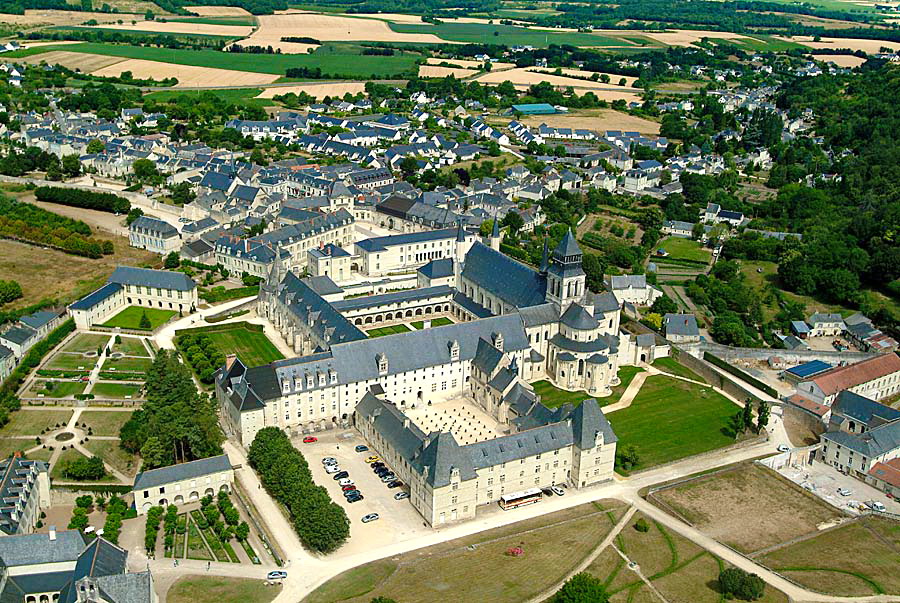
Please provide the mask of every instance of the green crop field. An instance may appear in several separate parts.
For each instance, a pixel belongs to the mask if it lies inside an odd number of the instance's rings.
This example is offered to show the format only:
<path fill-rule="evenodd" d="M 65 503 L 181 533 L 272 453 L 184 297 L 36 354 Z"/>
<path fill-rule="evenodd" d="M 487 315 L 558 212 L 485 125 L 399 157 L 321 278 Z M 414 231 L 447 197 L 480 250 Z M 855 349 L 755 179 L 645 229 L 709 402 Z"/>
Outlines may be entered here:
<path fill-rule="evenodd" d="M 105 322 L 102 326 L 141 330 L 153 330 L 165 323 L 178 312 L 170 310 L 151 308 L 147 308 L 139 306 L 129 306 Z M 150 329 L 141 329 L 140 324 L 141 318 L 145 313 L 151 325 Z"/>
<path fill-rule="evenodd" d="M 224 68 L 240 71 L 284 75 L 289 67 L 319 68 L 325 74 L 354 78 L 387 78 L 415 74 L 417 54 L 398 54 L 394 56 L 374 56 L 362 55 L 360 47 L 355 47 L 356 53 L 332 54 L 322 47 L 314 53 L 302 55 L 278 54 L 274 55 L 225 53 L 212 50 L 198 50 L 143 47 L 97 43 L 80 43 L 68 45 L 52 45 L 7 53 L 5 57 L 11 59 L 57 50 L 113 56 L 203 67 Z"/>
<path fill-rule="evenodd" d="M 237 89 L 195 90 L 163 90 L 151 92 L 145 95 L 144 99 L 164 103 L 186 99 L 190 102 L 195 102 L 201 100 L 208 95 L 214 96 L 224 102 L 239 105 L 264 107 L 273 105 L 272 99 L 258 99 L 254 98 L 262 92 L 262 88 L 243 88 Z"/>
<path fill-rule="evenodd" d="M 660 375 L 654 375 L 647 378 L 630 406 L 609 414 L 608 418 L 618 438 L 618 446 L 635 445 L 640 459 L 639 468 L 643 469 L 734 444 L 734 439 L 729 433 L 729 419 L 741 409 L 726 398 L 710 388 Z"/>
<path fill-rule="evenodd" d="M 82 26 L 58 26 L 49 29 L 56 31 L 100 31 L 109 34 L 116 33 L 128 38 L 165 35 L 177 39 L 187 40 L 191 38 L 228 41 L 232 40 L 241 39 L 242 36 L 231 35 L 233 36 L 211 34 L 179 33 L 167 33 L 163 34 L 157 31 L 141 30 L 126 30 L 113 28 Z"/>
<path fill-rule="evenodd" d="M 545 47 L 551 44 L 564 44 L 576 46 L 614 46 L 623 45 L 621 40 L 607 36 L 588 33 L 564 32 L 555 32 L 529 29 L 512 25 L 444 22 L 439 25 L 395 23 L 388 23 L 392 30 L 401 33 L 412 33 L 433 34 L 449 42 L 478 43 L 489 43 L 509 45 L 531 45 L 537 47 Z"/>

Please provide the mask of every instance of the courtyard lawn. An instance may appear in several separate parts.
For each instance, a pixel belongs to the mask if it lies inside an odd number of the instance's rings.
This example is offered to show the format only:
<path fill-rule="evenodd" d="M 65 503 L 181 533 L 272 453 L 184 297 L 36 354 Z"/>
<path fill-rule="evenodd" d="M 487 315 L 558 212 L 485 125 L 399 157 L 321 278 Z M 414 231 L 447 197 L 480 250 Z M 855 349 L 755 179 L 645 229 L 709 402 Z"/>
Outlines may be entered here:
<path fill-rule="evenodd" d="M 668 257 L 675 259 L 680 259 L 692 261 L 709 262 L 711 258 L 711 251 L 702 247 L 700 243 L 691 239 L 679 237 L 670 237 L 660 243 L 655 247 L 665 249 L 668 253 Z"/>
<path fill-rule="evenodd" d="M 677 362 L 674 358 L 668 357 L 656 359 L 651 365 L 661 371 L 674 375 L 706 383 L 706 380 L 687 367 Z"/>
<path fill-rule="evenodd" d="M 56 461 L 51 468 L 50 476 L 52 480 L 62 480 L 69 481 L 70 479 L 65 476 L 64 469 L 65 464 L 85 457 L 77 450 L 70 446 L 60 454 Z M 71 445 L 71 442 L 55 443 L 56 448 L 66 445 Z"/>
<path fill-rule="evenodd" d="M 0 458 L 7 458 L 15 452 L 23 452 L 28 449 L 33 448 L 37 445 L 33 439 L 24 439 L 0 438 Z M 26 455 L 30 459 L 41 460 L 32 455 Z"/>
<path fill-rule="evenodd" d="M 9 414 L 10 420 L 0 431 L 0 436 L 5 437 L 29 435 L 38 435 L 43 429 L 56 429 L 57 424 L 61 427 L 66 424 L 72 416 L 72 411 L 68 410 L 20 410 Z"/>
<path fill-rule="evenodd" d="M 87 383 L 79 381 L 35 381 L 26 394 L 32 396 L 41 395 L 46 398 L 66 398 L 83 393 L 87 386 Z"/>
<path fill-rule="evenodd" d="M 55 370 L 80 370 L 89 371 L 93 369 L 97 362 L 97 356 L 86 357 L 80 353 L 75 353 L 59 352 L 54 354 L 46 364 L 41 368 Z"/>
<path fill-rule="evenodd" d="M 96 383 L 91 391 L 92 394 L 99 398 L 121 399 L 125 399 L 127 395 L 131 399 L 138 398 L 142 387 L 140 384 L 128 384 L 100 382 Z"/>
<path fill-rule="evenodd" d="M 132 413 L 128 411 L 88 410 L 84 410 L 80 416 L 79 423 L 86 424 L 91 430 L 91 435 L 96 436 L 113 436 L 118 437 L 121 426 L 131 418 Z"/>
<path fill-rule="evenodd" d="M 113 352 L 120 352 L 127 356 L 149 357 L 150 355 L 140 338 L 134 337 L 121 337 L 121 343 L 113 343 Z"/>
<path fill-rule="evenodd" d="M 618 402 L 624 392 L 637 374 L 643 372 L 642 368 L 634 366 L 624 366 L 619 369 L 618 374 L 620 384 L 612 388 L 611 396 L 601 397 L 593 396 L 584 391 L 569 392 L 556 387 L 546 380 L 538 381 L 531 384 L 535 391 L 541 398 L 541 402 L 549 408 L 556 408 L 568 403 L 578 406 L 586 399 L 595 398 L 601 406 Z"/>
<path fill-rule="evenodd" d="M 254 579 L 211 576 L 187 575 L 176 580 L 167 593 L 166 600 L 170 603 L 267 603 L 275 598 L 281 591 L 281 586 L 267 586 L 262 579 Z"/>
<path fill-rule="evenodd" d="M 383 327 L 366 331 L 367 335 L 371 338 L 375 338 L 398 333 L 408 332 L 412 330 L 404 324 L 400 324 L 396 325 Z"/>
<path fill-rule="evenodd" d="M 244 325 L 247 323 L 236 323 L 232 325 L 228 325 L 217 327 L 207 332 L 201 331 L 191 331 L 197 333 L 202 333 L 210 337 L 218 349 L 224 354 L 236 354 L 246 366 L 259 366 L 285 358 L 263 332 L 249 329 Z"/>
<path fill-rule="evenodd" d="M 110 358 L 106 359 L 102 367 L 102 371 L 127 372 L 144 372 L 150 368 L 152 361 L 150 358 L 125 357 L 119 358 Z"/>
<path fill-rule="evenodd" d="M 111 318 L 101 325 L 112 328 L 118 328 L 153 331 L 178 313 L 173 310 L 169 310 L 136 306 L 129 306 Z M 140 322 L 142 317 L 145 313 L 151 325 L 149 329 L 140 328 Z"/>
<path fill-rule="evenodd" d="M 733 444 L 735 440 L 729 430 L 729 419 L 740 410 L 738 406 L 710 388 L 666 376 L 654 375 L 647 378 L 630 406 L 609 414 L 608 418 L 618 438 L 619 449 L 629 445 L 635 445 L 640 460 L 637 468 L 642 469 L 677 460 Z"/>
<path fill-rule="evenodd" d="M 110 335 L 102 335 L 83 333 L 79 333 L 72 338 L 60 351 L 80 353 L 91 351 L 95 351 L 99 348 L 106 346 L 110 339 Z"/>
<path fill-rule="evenodd" d="M 454 321 L 446 317 L 440 317 L 432 320 L 431 323 L 431 327 L 436 327 L 454 324 Z M 410 323 L 416 330 L 421 330 L 424 326 L 424 321 L 414 321 Z"/>
<path fill-rule="evenodd" d="M 93 454 L 100 457 L 109 465 L 128 476 L 133 476 L 137 473 L 138 463 L 138 458 L 120 447 L 118 440 L 101 440 L 91 439 L 83 445 L 88 450 Z"/>

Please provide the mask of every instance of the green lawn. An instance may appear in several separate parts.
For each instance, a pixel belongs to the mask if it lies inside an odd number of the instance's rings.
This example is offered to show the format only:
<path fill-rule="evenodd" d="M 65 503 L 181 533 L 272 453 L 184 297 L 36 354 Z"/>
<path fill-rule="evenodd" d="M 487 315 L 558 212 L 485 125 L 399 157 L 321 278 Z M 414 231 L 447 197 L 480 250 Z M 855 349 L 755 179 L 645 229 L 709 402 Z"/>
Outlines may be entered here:
<path fill-rule="evenodd" d="M 37 445 L 34 440 L 5 438 L 0 438 L 0 459 L 5 459 L 16 452 L 23 452 L 28 449 L 35 447 Z M 39 456 L 27 455 L 27 458 L 35 460 L 41 460 Z"/>
<path fill-rule="evenodd" d="M 82 458 L 86 458 L 78 451 L 70 446 L 68 449 L 63 451 L 51 468 L 50 477 L 54 480 L 67 480 L 71 479 L 66 477 L 63 469 L 66 463 Z M 57 448 L 64 445 L 71 444 L 71 442 L 66 443 L 58 443 Z"/>
<path fill-rule="evenodd" d="M 630 406 L 609 414 L 608 418 L 618 438 L 618 447 L 634 445 L 637 449 L 640 460 L 638 468 L 643 469 L 723 447 L 735 443 L 728 431 L 729 420 L 740 408 L 710 388 L 665 376 L 654 375 L 648 377 Z"/>
<path fill-rule="evenodd" d="M 409 75 L 415 72 L 418 54 L 397 54 L 393 56 L 379 56 L 361 55 L 362 49 L 357 45 L 343 47 L 341 55 L 328 45 L 324 45 L 311 54 L 278 54 L 272 55 L 243 53 L 239 54 L 207 50 L 175 49 L 94 43 L 80 43 L 68 45 L 52 45 L 7 53 L 7 58 L 12 59 L 57 50 L 113 56 L 203 67 L 226 68 L 234 70 L 283 75 L 289 67 L 320 68 L 323 74 L 352 78 L 389 78 Z"/>
<path fill-rule="evenodd" d="M 86 424 L 91 430 L 92 435 L 97 436 L 119 436 L 120 427 L 131 418 L 132 413 L 125 411 L 106 411 L 84 410 L 80 416 L 79 423 Z"/>
<path fill-rule="evenodd" d="M 65 425 L 72 416 L 72 411 L 66 410 L 21 410 L 10 413 L 10 421 L 0 431 L 0 436 L 6 437 L 28 435 L 38 435 L 44 429 L 55 429 L 57 425 Z"/>
<path fill-rule="evenodd" d="M 192 334 L 202 334 L 208 336 L 223 354 L 235 354 L 248 366 L 258 366 L 282 359 L 285 357 L 266 336 L 263 332 L 249 329 L 246 323 L 241 322 L 226 325 L 192 329 L 186 332 Z M 186 334 L 183 330 L 175 335 Z"/>
<path fill-rule="evenodd" d="M 122 328 L 138 330 L 154 330 L 169 320 L 178 313 L 173 310 L 169 310 L 136 306 L 129 306 L 105 322 L 101 326 Z M 148 329 L 144 329 L 140 327 L 141 318 L 145 313 L 152 326 Z"/>
<path fill-rule="evenodd" d="M 388 326 L 366 331 L 367 335 L 371 338 L 375 338 L 398 333 L 408 332 L 412 330 L 404 324 L 397 324 L 399 325 Z"/>
<path fill-rule="evenodd" d="M 705 262 L 711 261 L 711 251 L 702 247 L 700 243 L 691 239 L 679 237 L 670 237 L 657 245 L 657 248 L 661 248 L 666 250 L 671 258 Z"/>
<path fill-rule="evenodd" d="M 28 391 L 28 395 L 34 396 L 41 394 L 46 398 L 64 398 L 83 393 L 87 385 L 87 382 L 75 381 L 35 381 Z"/>
<path fill-rule="evenodd" d="M 664 372 L 674 375 L 706 383 L 706 380 L 687 367 L 677 362 L 674 358 L 668 357 L 656 359 L 652 364 L 652 366 Z"/>
<path fill-rule="evenodd" d="M 617 402 L 637 374 L 643 372 L 642 368 L 634 366 L 624 366 L 619 369 L 618 374 L 620 384 L 612 388 L 612 395 L 604 397 L 593 396 L 584 391 L 569 392 L 556 387 L 546 380 L 537 381 L 531 384 L 535 391 L 541 398 L 541 403 L 550 408 L 556 408 L 568 403 L 578 406 L 586 399 L 595 398 L 601 406 L 603 406 Z"/>
<path fill-rule="evenodd" d="M 99 348 L 106 346 L 110 339 L 110 335 L 102 335 L 83 333 L 79 333 L 72 338 L 60 351 L 80 353 L 91 351 L 95 351 Z"/>
<path fill-rule="evenodd" d="M 80 370 L 89 371 L 93 369 L 97 361 L 97 357 L 86 357 L 79 353 L 57 352 L 50 359 L 42 368 L 54 370 Z"/>
<path fill-rule="evenodd" d="M 431 327 L 436 327 L 454 324 L 454 321 L 446 317 L 439 317 L 431 321 Z M 424 321 L 414 321 L 410 323 L 416 330 L 421 330 L 424 326 Z"/>
<path fill-rule="evenodd" d="M 99 398 L 123 399 L 129 395 L 132 399 L 138 397 L 142 386 L 135 384 L 107 383 L 98 381 L 90 392 Z"/>
<path fill-rule="evenodd" d="M 165 599 L 170 603 L 267 603 L 273 600 L 281 591 L 281 586 L 267 586 L 262 579 L 255 579 L 213 576 L 189 575 L 178 579 L 169 590 Z"/>
<path fill-rule="evenodd" d="M 390 28 L 394 31 L 402 33 L 412 33 L 433 34 L 447 41 L 469 43 L 491 43 L 507 45 L 530 45 L 536 47 L 546 47 L 551 44 L 562 44 L 576 46 L 623 46 L 622 40 L 599 34 L 570 32 L 557 32 L 529 29 L 513 25 L 470 23 L 459 23 L 448 21 L 438 25 L 426 24 L 389 23 Z"/>
<path fill-rule="evenodd" d="M 152 363 L 151 359 L 147 357 L 143 358 L 135 357 L 122 357 L 120 358 L 112 358 L 105 360 L 102 369 L 104 371 L 127 372 L 143 372 L 149 369 Z"/>
<path fill-rule="evenodd" d="M 132 337 L 121 337 L 121 343 L 113 343 L 113 352 L 120 352 L 128 356 L 132 356 L 149 357 L 150 355 L 140 338 Z"/>
<path fill-rule="evenodd" d="M 138 465 L 138 458 L 122 448 L 117 440 L 101 440 L 91 439 L 83 445 L 88 450 L 95 455 L 100 457 L 107 463 L 121 472 L 129 476 L 136 476 Z"/>

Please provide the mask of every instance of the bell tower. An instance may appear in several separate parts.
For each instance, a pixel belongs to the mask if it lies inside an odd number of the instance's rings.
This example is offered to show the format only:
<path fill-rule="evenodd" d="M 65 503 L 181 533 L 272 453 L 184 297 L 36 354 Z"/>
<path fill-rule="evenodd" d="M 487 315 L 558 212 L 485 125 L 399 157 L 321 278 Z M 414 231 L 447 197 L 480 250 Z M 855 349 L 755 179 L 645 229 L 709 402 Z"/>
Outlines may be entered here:
<path fill-rule="evenodd" d="M 582 268 L 582 261 L 583 253 L 578 245 L 573 233 L 569 230 L 552 253 L 547 271 L 547 284 L 546 301 L 556 304 L 561 315 L 571 303 L 580 301 L 585 295 L 586 276 Z"/>

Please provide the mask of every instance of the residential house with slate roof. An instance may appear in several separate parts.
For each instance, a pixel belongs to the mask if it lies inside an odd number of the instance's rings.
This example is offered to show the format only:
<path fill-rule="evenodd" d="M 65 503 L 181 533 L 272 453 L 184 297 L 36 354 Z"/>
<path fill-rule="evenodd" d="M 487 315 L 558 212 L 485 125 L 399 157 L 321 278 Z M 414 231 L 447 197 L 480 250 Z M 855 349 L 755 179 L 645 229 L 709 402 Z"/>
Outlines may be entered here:
<path fill-rule="evenodd" d="M 169 223 L 162 220 L 146 216 L 139 216 L 129 227 L 129 240 L 131 246 L 143 249 L 164 255 L 177 250 L 181 247 L 181 236 L 177 229 Z"/>
<path fill-rule="evenodd" d="M 663 321 L 663 326 L 666 338 L 673 343 L 694 343 L 700 341 L 700 333 L 696 318 L 693 314 L 677 314 L 671 313 L 665 315 Z"/>
<path fill-rule="evenodd" d="M 215 496 L 221 491 L 230 492 L 233 487 L 234 475 L 233 467 L 225 454 L 217 456 L 141 472 L 136 475 L 132 490 L 136 508 L 139 514 L 143 514 L 153 506 L 174 504 L 179 505 L 197 501 L 208 495 Z"/>
<path fill-rule="evenodd" d="M 194 311 L 198 302 L 197 284 L 184 273 L 148 269 L 125 266 L 118 266 L 106 283 L 98 289 L 68 306 L 69 311 L 79 329 L 89 329 L 92 325 L 102 323 L 126 307 L 133 306 L 171 310 L 182 312 Z"/>
<path fill-rule="evenodd" d="M 851 433 L 841 430 L 827 432 L 821 435 L 822 445 L 820 456 L 822 461 L 863 481 L 877 463 L 886 463 L 900 457 L 900 420 L 894 420 L 860 433 Z"/>

